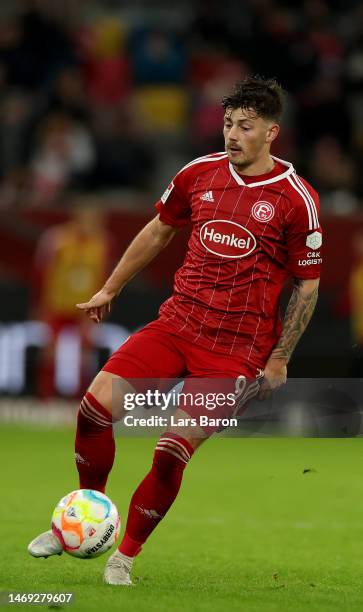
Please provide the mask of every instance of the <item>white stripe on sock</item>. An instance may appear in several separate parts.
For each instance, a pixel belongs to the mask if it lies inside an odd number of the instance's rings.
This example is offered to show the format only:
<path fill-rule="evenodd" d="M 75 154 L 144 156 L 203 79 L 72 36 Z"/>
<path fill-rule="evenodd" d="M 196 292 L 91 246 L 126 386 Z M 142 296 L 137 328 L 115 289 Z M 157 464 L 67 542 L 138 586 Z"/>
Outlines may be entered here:
<path fill-rule="evenodd" d="M 97 409 L 92 406 L 92 405 L 86 397 L 85 398 L 84 396 L 83 401 L 90 412 L 94 414 L 99 420 L 104 422 L 107 425 L 111 424 L 110 423 L 110 421 L 105 417 L 97 411 Z"/>
<path fill-rule="evenodd" d="M 173 438 L 166 437 L 162 437 L 159 441 L 159 442 L 164 441 L 171 442 L 176 445 L 180 447 L 185 453 L 188 459 L 192 458 L 189 452 L 183 444 L 177 440 Z"/>
<path fill-rule="evenodd" d="M 183 460 L 184 461 L 188 462 L 188 457 L 184 454 L 182 452 L 179 448 L 173 445 L 166 442 L 161 442 L 159 441 L 156 447 L 157 449 L 164 448 L 169 448 L 171 449 L 180 456 Z"/>
<path fill-rule="evenodd" d="M 94 421 L 95 422 L 103 427 L 108 427 L 111 425 L 107 421 L 102 419 L 102 417 L 99 417 L 97 413 L 92 412 L 84 402 L 82 402 L 80 406 L 80 410 L 83 415 L 90 420 Z"/>
<path fill-rule="evenodd" d="M 161 447 L 157 446 L 156 449 L 156 450 L 169 453 L 170 454 L 177 458 L 186 464 L 189 463 L 184 459 L 176 452 L 175 452 L 169 448 Z"/>
<path fill-rule="evenodd" d="M 187 461 L 189 461 L 190 457 L 188 456 L 186 452 L 185 452 L 177 446 L 171 443 L 167 442 L 163 440 L 159 440 L 158 445 L 168 447 L 174 449 L 174 451 L 178 453 Z"/>

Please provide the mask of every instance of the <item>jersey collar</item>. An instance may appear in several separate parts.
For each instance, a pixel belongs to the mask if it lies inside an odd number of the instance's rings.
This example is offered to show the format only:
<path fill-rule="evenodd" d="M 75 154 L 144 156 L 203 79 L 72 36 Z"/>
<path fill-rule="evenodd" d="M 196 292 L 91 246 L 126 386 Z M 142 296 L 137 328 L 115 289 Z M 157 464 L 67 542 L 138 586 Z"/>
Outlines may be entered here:
<path fill-rule="evenodd" d="M 286 171 L 270 178 L 263 180 L 249 183 L 245 183 L 241 175 L 236 172 L 230 161 L 229 164 L 229 169 L 231 174 L 237 183 L 239 185 L 244 186 L 249 188 L 272 183 L 279 181 L 285 178 L 294 172 L 294 168 L 291 163 L 281 159 L 274 156 L 271 156 L 274 160 L 279 162 L 283 165 L 287 167 Z"/>

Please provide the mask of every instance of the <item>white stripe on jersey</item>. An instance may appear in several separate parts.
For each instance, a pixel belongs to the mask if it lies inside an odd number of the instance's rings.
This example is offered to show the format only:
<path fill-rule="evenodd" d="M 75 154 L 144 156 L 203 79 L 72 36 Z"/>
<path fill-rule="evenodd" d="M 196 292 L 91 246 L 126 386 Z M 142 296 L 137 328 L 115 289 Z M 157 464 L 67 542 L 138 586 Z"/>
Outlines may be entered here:
<path fill-rule="evenodd" d="M 317 219 L 317 215 L 315 205 L 312 198 L 308 199 L 298 183 L 293 179 L 296 179 L 296 174 L 291 174 L 293 175 L 287 177 L 287 179 L 294 189 L 299 193 L 303 200 L 306 206 L 308 215 L 309 225 L 308 229 L 310 230 L 319 228 L 319 225 Z M 314 210 L 312 209 L 314 205 Z M 312 203 L 313 202 L 313 206 Z"/>
<path fill-rule="evenodd" d="M 218 161 L 227 157 L 227 153 L 219 152 L 221 153 L 217 153 L 211 154 L 197 158 L 188 163 L 183 167 L 181 169 L 177 174 L 179 174 L 185 170 L 186 169 L 196 164 L 209 162 L 212 161 Z"/>
<path fill-rule="evenodd" d="M 315 222 L 315 228 L 319 228 L 319 223 L 315 203 L 311 195 L 299 177 L 295 174 L 294 173 L 294 177 L 309 200 L 311 204 L 313 216 L 313 218 Z"/>

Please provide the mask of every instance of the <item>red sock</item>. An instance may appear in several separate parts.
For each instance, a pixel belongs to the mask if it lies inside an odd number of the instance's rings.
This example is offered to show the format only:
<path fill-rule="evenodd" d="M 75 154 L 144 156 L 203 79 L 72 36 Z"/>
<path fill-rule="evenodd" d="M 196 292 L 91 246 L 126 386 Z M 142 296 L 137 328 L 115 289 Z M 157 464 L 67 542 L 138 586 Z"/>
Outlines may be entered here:
<path fill-rule="evenodd" d="M 193 454 L 194 450 L 190 444 L 183 438 L 173 433 L 165 433 L 158 442 L 155 451 L 151 470 L 140 484 L 133 496 L 130 503 L 125 535 L 119 547 L 119 551 L 128 556 L 133 557 L 140 552 L 142 545 L 169 509 L 177 496 L 182 480 L 184 468 Z"/>
<path fill-rule="evenodd" d="M 87 392 L 82 400 L 78 414 L 75 444 L 75 458 L 79 476 L 80 488 L 89 488 L 104 492 L 108 476 L 113 464 L 115 453 L 115 443 L 113 435 L 112 420 L 112 416 L 94 397 L 91 393 Z"/>

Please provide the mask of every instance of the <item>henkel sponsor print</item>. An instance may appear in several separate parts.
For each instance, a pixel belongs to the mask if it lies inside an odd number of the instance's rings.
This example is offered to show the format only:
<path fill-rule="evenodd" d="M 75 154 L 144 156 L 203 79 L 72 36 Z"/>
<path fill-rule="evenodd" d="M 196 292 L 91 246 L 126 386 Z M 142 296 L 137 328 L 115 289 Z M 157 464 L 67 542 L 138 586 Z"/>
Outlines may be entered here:
<path fill-rule="evenodd" d="M 248 256 L 256 247 L 256 239 L 252 233 L 245 227 L 235 222 L 227 220 L 212 220 L 203 224 L 200 233 L 200 240 L 203 246 L 210 252 L 216 255 L 227 258 L 242 258 Z"/>

